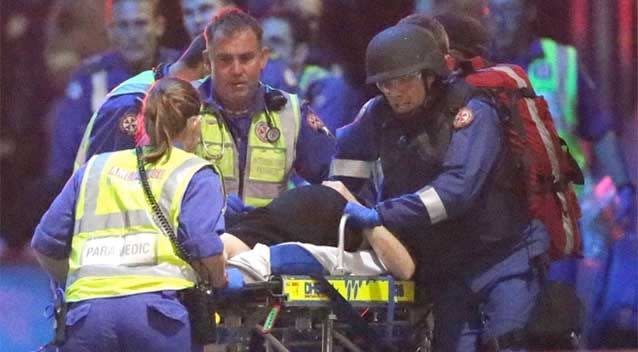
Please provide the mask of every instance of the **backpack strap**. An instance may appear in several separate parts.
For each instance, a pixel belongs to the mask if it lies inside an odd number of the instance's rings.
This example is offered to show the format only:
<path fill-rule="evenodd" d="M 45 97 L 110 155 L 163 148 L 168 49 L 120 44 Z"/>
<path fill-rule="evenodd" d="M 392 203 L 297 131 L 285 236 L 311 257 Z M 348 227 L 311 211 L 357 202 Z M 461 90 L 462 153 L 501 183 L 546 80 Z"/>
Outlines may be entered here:
<path fill-rule="evenodd" d="M 467 105 L 468 102 L 472 99 L 479 99 L 495 107 L 496 105 L 493 94 L 489 90 L 471 86 L 464 81 L 461 76 L 452 76 L 447 82 L 447 92 L 445 101 L 450 119 L 451 122 L 456 115 L 459 109 Z"/>

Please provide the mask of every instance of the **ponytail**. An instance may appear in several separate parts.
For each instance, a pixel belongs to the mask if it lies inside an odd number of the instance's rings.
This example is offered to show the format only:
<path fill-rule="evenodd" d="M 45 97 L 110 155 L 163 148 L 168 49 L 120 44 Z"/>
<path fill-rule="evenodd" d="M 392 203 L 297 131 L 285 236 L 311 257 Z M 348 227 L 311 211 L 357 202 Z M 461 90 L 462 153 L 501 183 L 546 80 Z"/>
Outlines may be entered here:
<path fill-rule="evenodd" d="M 151 87 L 144 101 L 142 112 L 144 116 L 145 124 L 150 140 L 151 151 L 145 152 L 144 161 L 151 163 L 155 163 L 165 156 L 169 157 L 173 143 L 173 139 L 184 130 L 190 117 L 198 115 L 201 103 L 198 92 L 188 82 L 174 78 L 167 77 L 159 80 Z"/>

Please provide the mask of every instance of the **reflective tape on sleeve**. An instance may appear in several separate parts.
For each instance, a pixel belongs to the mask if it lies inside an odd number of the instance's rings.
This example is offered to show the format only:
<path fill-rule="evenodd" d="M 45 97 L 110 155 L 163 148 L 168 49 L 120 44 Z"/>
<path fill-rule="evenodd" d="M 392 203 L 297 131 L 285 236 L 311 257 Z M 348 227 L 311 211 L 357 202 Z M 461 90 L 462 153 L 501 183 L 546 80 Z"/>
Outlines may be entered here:
<path fill-rule="evenodd" d="M 435 189 L 429 186 L 428 186 L 416 193 L 426 208 L 430 217 L 431 223 L 434 224 L 443 221 L 447 219 L 447 212 L 443 203 L 441 199 Z"/>

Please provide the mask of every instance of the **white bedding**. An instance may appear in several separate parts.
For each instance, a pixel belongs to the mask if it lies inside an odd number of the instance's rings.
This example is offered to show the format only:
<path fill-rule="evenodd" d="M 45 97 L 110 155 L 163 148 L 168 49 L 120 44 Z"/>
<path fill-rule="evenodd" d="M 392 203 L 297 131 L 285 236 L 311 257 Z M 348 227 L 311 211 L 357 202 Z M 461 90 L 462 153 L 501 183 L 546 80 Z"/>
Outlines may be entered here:
<path fill-rule="evenodd" d="M 228 264 L 240 269 L 251 278 L 257 281 L 265 281 L 271 276 L 270 255 L 270 248 L 262 244 L 256 244 L 252 250 L 238 254 L 228 260 Z M 377 257 L 372 249 L 344 253 L 344 267 L 347 273 L 352 275 L 371 276 L 382 275 L 387 273 L 386 267 Z M 301 246 L 313 255 L 331 275 L 335 275 L 335 270 L 337 266 L 337 255 L 338 251 L 337 247 L 321 246 L 298 242 L 288 242 L 294 244 Z"/>

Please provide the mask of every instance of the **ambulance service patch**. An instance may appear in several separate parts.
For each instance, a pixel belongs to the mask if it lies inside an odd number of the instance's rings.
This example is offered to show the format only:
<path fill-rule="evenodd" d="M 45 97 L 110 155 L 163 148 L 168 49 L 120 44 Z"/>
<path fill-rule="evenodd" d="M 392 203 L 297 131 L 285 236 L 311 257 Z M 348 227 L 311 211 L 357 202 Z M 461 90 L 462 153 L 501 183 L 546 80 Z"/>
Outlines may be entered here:
<path fill-rule="evenodd" d="M 263 142 L 265 143 L 268 141 L 267 138 L 267 134 L 270 129 L 268 125 L 265 121 L 261 121 L 256 124 L 255 129 L 255 133 L 258 139 Z"/>
<path fill-rule="evenodd" d="M 318 131 L 319 131 L 325 127 L 325 124 L 314 111 L 310 110 L 308 110 L 306 118 L 306 120 L 308 124 L 313 130 Z"/>
<path fill-rule="evenodd" d="M 120 119 L 119 126 L 121 132 L 125 134 L 130 136 L 134 136 L 137 128 L 137 116 L 134 114 L 130 113 L 125 115 Z"/>
<path fill-rule="evenodd" d="M 472 123 L 474 116 L 473 111 L 467 107 L 462 107 L 458 112 L 453 121 L 453 127 L 456 129 L 460 129 L 465 127 Z"/>

